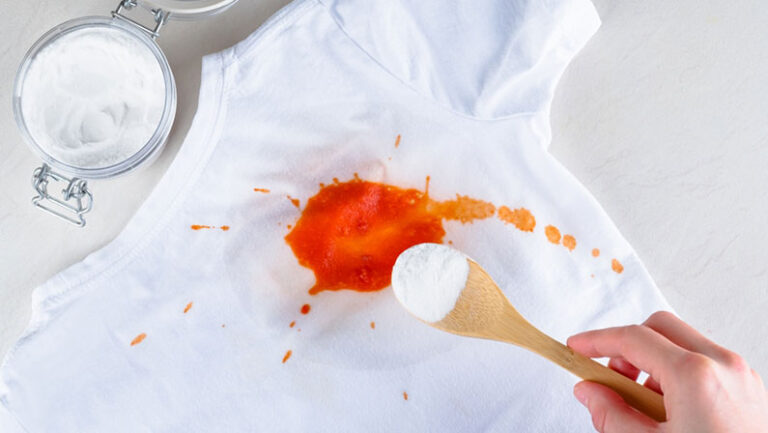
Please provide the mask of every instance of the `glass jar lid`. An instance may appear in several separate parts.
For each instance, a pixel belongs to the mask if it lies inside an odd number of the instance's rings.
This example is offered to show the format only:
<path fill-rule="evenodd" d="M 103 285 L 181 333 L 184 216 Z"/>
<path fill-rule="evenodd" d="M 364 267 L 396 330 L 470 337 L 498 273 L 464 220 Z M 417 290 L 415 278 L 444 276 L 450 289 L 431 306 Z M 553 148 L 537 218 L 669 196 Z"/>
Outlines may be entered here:
<path fill-rule="evenodd" d="M 161 9 L 169 14 L 168 18 L 176 20 L 195 20 L 217 14 L 224 11 L 236 3 L 239 0 L 136 0 L 137 3 L 155 9 Z"/>

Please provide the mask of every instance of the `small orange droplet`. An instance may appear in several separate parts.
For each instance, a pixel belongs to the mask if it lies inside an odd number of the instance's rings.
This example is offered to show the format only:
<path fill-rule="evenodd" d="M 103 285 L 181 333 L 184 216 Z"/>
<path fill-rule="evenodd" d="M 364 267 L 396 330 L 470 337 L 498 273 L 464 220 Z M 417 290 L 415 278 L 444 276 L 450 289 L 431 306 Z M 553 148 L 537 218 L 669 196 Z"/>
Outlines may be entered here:
<path fill-rule="evenodd" d="M 183 312 L 185 314 L 192 308 L 193 304 L 193 302 L 189 302 L 184 309 Z"/>
<path fill-rule="evenodd" d="M 270 192 L 270 190 L 265 188 L 253 188 L 253 189 L 255 192 L 268 193 Z"/>
<path fill-rule="evenodd" d="M 407 402 L 408 398 L 408 393 L 404 391 L 403 394 L 404 401 L 405 399 Z"/>
<path fill-rule="evenodd" d="M 289 195 L 286 196 L 297 209 L 300 208 L 300 200 L 296 198 L 294 198 Z"/>
<path fill-rule="evenodd" d="M 401 140 L 401 136 L 399 133 L 396 138 L 395 144 L 395 148 L 397 148 L 399 145 Z"/>
<path fill-rule="evenodd" d="M 593 248 L 592 252 L 591 253 L 593 257 L 598 257 L 600 254 L 600 250 L 597 248 Z"/>
<path fill-rule="evenodd" d="M 375 322 L 371 321 L 373 322 L 370 322 L 370 325 L 371 329 L 375 329 Z"/>
<path fill-rule="evenodd" d="M 453 245 L 453 241 L 451 240 L 449 240 L 448 243 L 449 245 Z"/>
<path fill-rule="evenodd" d="M 221 327 L 224 328 L 225 328 L 225 324 L 222 324 Z"/>
<path fill-rule="evenodd" d="M 289 224 L 287 225 L 286 226 L 287 229 L 291 229 L 293 226 Z"/>
<path fill-rule="evenodd" d="M 576 246 L 576 242 L 575 238 L 571 235 L 564 235 L 562 240 L 563 242 L 563 246 L 565 246 L 568 250 L 573 251 Z"/>
<path fill-rule="evenodd" d="M 291 349 L 290 351 L 289 349 L 284 356 L 282 360 L 282 363 L 286 363 L 287 360 L 291 357 L 292 353 Z"/>
<path fill-rule="evenodd" d="M 210 227 L 212 226 L 204 225 L 192 225 L 189 227 L 193 230 L 208 229 L 212 228 Z"/>
<path fill-rule="evenodd" d="M 309 313 L 311 308 L 309 304 L 304 304 L 301 308 L 300 312 L 305 315 Z"/>
<path fill-rule="evenodd" d="M 135 337 L 131 342 L 130 345 L 133 346 L 134 346 L 142 342 L 146 337 L 146 333 L 141 333 Z"/>
<path fill-rule="evenodd" d="M 616 259 L 612 259 L 612 269 L 617 273 L 622 273 L 624 269 L 623 265 Z"/>
<path fill-rule="evenodd" d="M 224 231 L 228 231 L 230 228 L 230 226 L 226 225 L 224 225 L 219 228 Z"/>
<path fill-rule="evenodd" d="M 294 321 L 292 321 L 289 326 L 291 328 L 293 328 L 295 326 L 296 322 Z"/>
<path fill-rule="evenodd" d="M 512 210 L 505 206 L 501 206 L 498 210 L 498 218 L 507 223 L 511 223 L 515 225 L 515 227 L 522 231 L 529 232 L 533 232 L 536 224 L 535 218 L 530 211 L 524 208 L 519 208 Z"/>
<path fill-rule="evenodd" d="M 558 228 L 552 225 L 549 225 L 545 227 L 545 232 L 546 236 L 551 243 L 555 244 L 559 244 L 560 242 L 561 236 L 560 232 Z"/>
<path fill-rule="evenodd" d="M 429 187 L 431 178 L 428 174 L 428 176 L 426 176 L 425 189 L 425 195 L 429 196 Z"/>

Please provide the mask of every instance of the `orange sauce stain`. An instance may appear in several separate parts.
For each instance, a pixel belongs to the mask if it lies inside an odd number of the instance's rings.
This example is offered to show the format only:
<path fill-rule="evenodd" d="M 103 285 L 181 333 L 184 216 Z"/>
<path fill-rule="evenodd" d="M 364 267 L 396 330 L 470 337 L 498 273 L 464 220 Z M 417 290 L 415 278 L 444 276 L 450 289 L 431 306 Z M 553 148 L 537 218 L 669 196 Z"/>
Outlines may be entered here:
<path fill-rule="evenodd" d="M 576 242 L 575 238 L 571 235 L 564 235 L 562 239 L 562 243 L 568 250 L 572 251 L 574 250 L 576 246 Z"/>
<path fill-rule="evenodd" d="M 395 144 L 395 148 L 397 148 L 399 145 L 401 140 L 401 136 L 399 133 L 396 138 Z"/>
<path fill-rule="evenodd" d="M 545 227 L 545 233 L 547 238 L 551 243 L 555 244 L 559 244 L 560 242 L 561 236 L 560 232 L 557 228 L 557 227 L 550 225 L 549 225 Z"/>
<path fill-rule="evenodd" d="M 622 273 L 624 269 L 623 265 L 616 259 L 612 259 L 612 270 L 617 273 Z"/>
<path fill-rule="evenodd" d="M 403 395 L 404 400 L 408 401 L 406 400 L 408 400 L 408 396 L 407 391 L 406 393 L 404 390 Z"/>
<path fill-rule="evenodd" d="M 591 253 L 593 257 L 598 257 L 600 254 L 600 250 L 598 248 L 594 248 Z"/>
<path fill-rule="evenodd" d="M 289 349 L 284 356 L 282 360 L 282 363 L 286 363 L 289 358 L 291 357 L 292 353 L 291 349 L 290 351 Z"/>
<path fill-rule="evenodd" d="M 430 200 L 427 207 L 428 212 L 440 218 L 448 220 L 457 220 L 464 224 L 477 219 L 485 219 L 494 215 L 495 211 L 495 207 L 492 203 L 457 194 L 455 200 L 450 200 L 441 202 Z"/>
<path fill-rule="evenodd" d="M 133 346 L 134 346 L 142 342 L 146 337 L 146 333 L 141 333 L 135 337 L 131 342 L 130 345 Z"/>
<path fill-rule="evenodd" d="M 230 226 L 226 225 L 224 225 L 219 228 L 224 231 L 228 231 L 230 228 Z"/>
<path fill-rule="evenodd" d="M 224 328 L 225 328 L 225 324 L 222 324 L 221 327 Z"/>
<path fill-rule="evenodd" d="M 448 243 L 449 245 L 453 245 L 453 241 L 451 240 L 449 240 Z"/>
<path fill-rule="evenodd" d="M 185 314 L 192 308 L 193 304 L 193 302 L 189 302 L 184 309 L 183 312 Z"/>
<path fill-rule="evenodd" d="M 289 195 L 286 196 L 297 209 L 300 208 L 300 200 L 296 198 L 294 198 Z"/>
<path fill-rule="evenodd" d="M 289 224 L 287 225 L 286 226 L 287 229 L 291 229 L 292 227 L 293 226 Z"/>
<path fill-rule="evenodd" d="M 193 230 L 207 229 L 211 229 L 213 227 L 206 225 L 192 225 L 189 227 Z"/>
<path fill-rule="evenodd" d="M 270 193 L 270 189 L 262 188 L 254 188 L 252 189 L 256 192 L 265 193 Z"/>
<path fill-rule="evenodd" d="M 304 304 L 301 308 L 300 310 L 301 314 L 303 314 L 305 315 L 309 313 L 311 308 L 312 307 L 308 304 Z"/>
<path fill-rule="evenodd" d="M 293 328 L 295 326 L 296 322 L 294 321 L 292 321 L 289 326 L 291 328 Z"/>
<path fill-rule="evenodd" d="M 370 322 L 370 325 L 371 329 L 375 329 L 375 322 L 371 321 L 373 322 Z"/>
<path fill-rule="evenodd" d="M 524 208 L 520 208 L 512 210 L 505 206 L 501 206 L 498 210 L 498 218 L 506 223 L 510 223 L 520 230 L 528 232 L 533 232 L 536 224 L 535 218 L 530 211 Z"/>

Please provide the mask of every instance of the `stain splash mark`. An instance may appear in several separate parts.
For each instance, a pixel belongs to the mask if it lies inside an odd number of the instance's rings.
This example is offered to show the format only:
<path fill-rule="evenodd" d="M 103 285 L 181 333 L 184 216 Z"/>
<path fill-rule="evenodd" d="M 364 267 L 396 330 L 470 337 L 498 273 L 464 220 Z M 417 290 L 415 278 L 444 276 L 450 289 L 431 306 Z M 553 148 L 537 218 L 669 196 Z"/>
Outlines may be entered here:
<path fill-rule="evenodd" d="M 407 401 L 409 397 L 408 398 L 408 393 L 404 391 L 403 393 L 403 397 L 405 401 Z"/>
<path fill-rule="evenodd" d="M 613 271 L 619 274 L 623 272 L 624 268 L 622 264 L 616 259 L 614 258 L 611 263 Z"/>
<path fill-rule="evenodd" d="M 373 322 L 370 322 L 370 327 L 371 329 L 375 329 L 375 322 L 371 321 Z"/>
<path fill-rule="evenodd" d="M 262 188 L 254 188 L 252 189 L 256 192 L 265 193 L 270 193 L 270 189 Z"/>
<path fill-rule="evenodd" d="M 443 220 L 457 220 L 463 223 L 490 217 L 495 213 L 495 205 L 484 201 L 458 195 L 456 199 L 443 202 L 432 200 L 426 192 L 361 180 L 356 173 L 354 179 L 342 183 L 335 179 L 333 184 L 324 187 L 308 200 L 300 218 L 285 239 L 300 263 L 314 272 L 317 282 L 308 292 L 313 295 L 322 291 L 347 289 L 365 292 L 381 290 L 390 285 L 391 270 L 398 255 L 410 246 L 426 242 L 441 243 L 444 236 Z"/>
<path fill-rule="evenodd" d="M 593 248 L 591 253 L 594 258 L 599 257 L 600 253 L 600 250 L 597 248 Z"/>
<path fill-rule="evenodd" d="M 561 236 L 560 232 L 558 228 L 552 225 L 549 225 L 545 227 L 545 234 L 547 238 L 551 243 L 555 244 L 559 244 L 560 242 Z"/>
<path fill-rule="evenodd" d="M 288 350 L 285 354 L 282 360 L 282 363 L 286 363 L 291 356 L 292 354 L 292 350 Z"/>
<path fill-rule="evenodd" d="M 576 239 L 571 235 L 564 235 L 562 239 L 562 243 L 569 251 L 573 251 L 575 249 L 577 242 L 576 244 Z"/>
<path fill-rule="evenodd" d="M 141 343 L 146 337 L 146 333 L 141 333 L 138 335 L 131 341 L 130 346 L 134 346 Z"/>
<path fill-rule="evenodd" d="M 289 324 L 289 328 L 293 328 L 295 326 L 296 322 L 297 321 L 293 321 Z"/>
<path fill-rule="evenodd" d="M 227 325 L 223 324 L 222 323 L 221 328 L 225 328 L 226 326 Z"/>
<path fill-rule="evenodd" d="M 188 313 L 191 308 L 192 308 L 193 304 L 193 302 L 189 302 L 185 307 L 183 311 L 184 314 Z"/>
<path fill-rule="evenodd" d="M 309 313 L 311 309 L 311 307 L 309 304 L 305 304 L 301 307 L 300 311 L 302 315 L 303 314 L 305 315 Z"/>
<path fill-rule="evenodd" d="M 498 210 L 498 218 L 504 222 L 513 224 L 518 229 L 525 232 L 533 232 L 536 225 L 536 221 L 535 218 L 529 210 L 525 208 L 519 208 L 512 210 L 506 206 L 501 206 Z"/>
<path fill-rule="evenodd" d="M 210 229 L 216 229 L 218 228 L 224 231 L 228 231 L 231 227 L 227 225 L 224 225 L 220 227 L 205 225 L 198 225 L 194 224 L 189 227 L 193 230 Z"/>
<path fill-rule="evenodd" d="M 401 140 L 401 136 L 399 133 L 396 138 L 395 144 L 395 148 L 398 148 Z"/>
<path fill-rule="evenodd" d="M 287 195 L 288 200 L 298 209 L 300 208 L 300 200 L 296 198 L 294 198 L 289 195 Z"/>

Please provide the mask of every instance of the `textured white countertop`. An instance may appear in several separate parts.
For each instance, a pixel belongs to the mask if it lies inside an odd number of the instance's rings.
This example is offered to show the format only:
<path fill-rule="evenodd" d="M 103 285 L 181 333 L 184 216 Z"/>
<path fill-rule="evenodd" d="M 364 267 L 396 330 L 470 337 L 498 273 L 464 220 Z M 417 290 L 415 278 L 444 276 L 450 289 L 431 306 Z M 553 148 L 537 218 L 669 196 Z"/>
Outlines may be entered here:
<path fill-rule="evenodd" d="M 661 1 L 593 0 L 604 22 L 601 29 L 567 70 L 559 86 L 552 109 L 553 141 L 551 150 L 596 196 L 640 255 L 666 297 L 681 316 L 716 341 L 744 355 L 751 365 L 768 380 L 768 327 L 763 322 L 768 305 L 768 120 L 768 5 L 762 0 L 746 0 L 735 3 L 706 0 Z M 39 160 L 28 150 L 16 128 L 10 102 L 15 71 L 27 48 L 46 30 L 66 20 L 87 15 L 107 15 L 118 0 L 34 1 L 3 1 L 0 40 L 0 175 L 0 358 L 5 354 L 29 321 L 31 290 L 65 267 L 79 261 L 114 238 L 144 200 L 176 154 L 195 113 L 201 55 L 226 48 L 244 38 L 287 1 L 283 0 L 242 0 L 226 14 L 198 23 L 172 22 L 162 32 L 159 42 L 169 59 L 178 84 L 178 113 L 166 150 L 151 167 L 117 179 L 89 183 L 96 199 L 85 230 L 73 227 L 31 207 L 30 177 Z"/>

